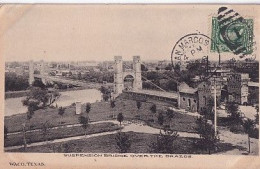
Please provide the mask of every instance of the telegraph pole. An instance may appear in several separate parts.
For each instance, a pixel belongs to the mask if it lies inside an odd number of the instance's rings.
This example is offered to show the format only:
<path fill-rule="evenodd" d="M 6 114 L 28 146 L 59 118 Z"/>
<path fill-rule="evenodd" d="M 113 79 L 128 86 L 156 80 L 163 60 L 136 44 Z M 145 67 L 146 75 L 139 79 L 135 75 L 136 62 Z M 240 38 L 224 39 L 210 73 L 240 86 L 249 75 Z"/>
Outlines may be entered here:
<path fill-rule="evenodd" d="M 216 88 L 216 80 L 214 76 L 214 122 L 215 136 L 217 136 L 217 103 Z"/>

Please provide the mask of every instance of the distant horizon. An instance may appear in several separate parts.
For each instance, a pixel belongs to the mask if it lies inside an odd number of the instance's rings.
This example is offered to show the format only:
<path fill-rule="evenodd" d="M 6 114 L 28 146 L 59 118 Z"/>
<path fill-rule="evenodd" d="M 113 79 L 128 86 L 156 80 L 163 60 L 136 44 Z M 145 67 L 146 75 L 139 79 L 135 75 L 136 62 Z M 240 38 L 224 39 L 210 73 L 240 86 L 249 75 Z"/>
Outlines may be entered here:
<path fill-rule="evenodd" d="M 52 63 L 50 62 L 59 63 L 63 63 L 80 62 L 96 62 L 100 63 L 101 62 L 114 62 L 114 60 L 105 60 L 101 61 L 97 60 L 85 60 L 71 61 L 67 60 L 69 61 L 51 61 L 42 59 L 40 60 L 32 60 L 34 62 L 39 62 L 43 61 L 47 63 Z M 169 58 L 168 60 L 166 59 L 162 60 L 158 59 L 159 60 L 154 59 L 148 60 L 142 60 L 142 59 L 141 57 L 141 62 L 153 62 L 164 61 L 171 62 L 171 61 Z M 5 63 L 9 63 L 16 62 L 21 63 L 26 62 L 30 62 L 31 60 L 19 61 L 13 60 L 15 61 L 5 61 Z M 239 60 L 235 60 L 238 61 L 246 62 L 245 60 L 241 59 Z M 227 61 L 231 59 L 225 59 L 223 60 L 223 58 L 221 61 Z M 217 61 L 215 62 L 219 61 L 217 59 L 215 60 L 208 60 L 212 62 L 213 61 Z M 124 60 L 124 59 L 123 57 L 123 61 L 133 61 L 131 60 Z M 191 61 L 198 60 L 196 59 L 190 59 L 192 60 L 188 60 Z M 252 61 L 259 62 L 258 60 L 254 60 Z M 178 62 L 177 59 L 176 61 L 172 61 L 174 62 Z"/>

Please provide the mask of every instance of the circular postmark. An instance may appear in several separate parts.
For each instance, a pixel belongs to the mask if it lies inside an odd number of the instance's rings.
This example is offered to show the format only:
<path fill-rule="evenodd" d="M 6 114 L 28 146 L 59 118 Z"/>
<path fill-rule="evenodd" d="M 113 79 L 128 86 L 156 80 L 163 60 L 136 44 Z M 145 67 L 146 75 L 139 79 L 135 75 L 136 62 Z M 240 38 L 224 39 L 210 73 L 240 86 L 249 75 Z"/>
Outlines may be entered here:
<path fill-rule="evenodd" d="M 172 67 L 176 64 L 180 65 L 180 70 L 185 70 L 189 62 L 195 62 L 199 64 L 200 68 L 204 69 L 205 76 L 203 77 L 208 78 L 213 75 L 219 66 L 221 57 L 220 56 L 220 52 L 211 52 L 210 48 L 212 39 L 206 35 L 198 33 L 191 33 L 193 34 L 188 34 L 182 37 L 177 41 L 172 50 L 171 57 Z M 213 64 L 215 68 L 210 67 L 210 66 L 209 62 Z"/>

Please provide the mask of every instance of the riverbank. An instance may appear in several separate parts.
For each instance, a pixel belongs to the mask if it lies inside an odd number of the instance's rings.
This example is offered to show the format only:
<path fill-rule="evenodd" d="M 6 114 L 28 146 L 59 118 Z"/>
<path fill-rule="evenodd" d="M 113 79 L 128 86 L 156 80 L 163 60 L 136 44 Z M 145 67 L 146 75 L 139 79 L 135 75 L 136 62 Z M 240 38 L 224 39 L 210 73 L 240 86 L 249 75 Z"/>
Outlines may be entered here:
<path fill-rule="evenodd" d="M 5 99 L 14 98 L 25 97 L 29 91 L 30 90 L 26 90 L 22 91 L 13 91 L 5 92 Z M 88 89 L 87 87 L 72 87 L 74 88 L 62 89 L 57 89 L 58 92 L 62 92 L 71 91 L 81 90 Z"/>
<path fill-rule="evenodd" d="M 98 90 L 102 87 L 100 86 L 104 86 L 104 84 L 100 83 L 87 83 L 83 86 L 70 88 L 64 89 L 57 89 L 58 92 L 63 92 L 74 91 L 81 90 L 92 89 L 96 89 Z M 14 98 L 25 97 L 29 91 L 30 90 L 25 90 L 21 91 L 11 91 L 5 92 L 5 99 Z M 111 86 L 111 84 L 105 84 L 105 86 Z"/>
<path fill-rule="evenodd" d="M 71 104 L 76 102 L 87 103 L 93 103 L 102 100 L 102 96 L 100 91 L 95 89 L 86 89 L 82 90 L 68 91 L 60 92 L 61 96 L 57 99 L 53 105 L 54 107 L 52 108 L 65 107 L 70 106 Z M 5 117 L 14 115 L 25 114 L 27 111 L 27 107 L 22 104 L 22 101 L 26 98 L 24 97 L 20 97 L 18 98 L 14 98 L 6 99 L 5 102 Z M 46 110 L 47 109 L 43 110 L 46 111 Z"/>

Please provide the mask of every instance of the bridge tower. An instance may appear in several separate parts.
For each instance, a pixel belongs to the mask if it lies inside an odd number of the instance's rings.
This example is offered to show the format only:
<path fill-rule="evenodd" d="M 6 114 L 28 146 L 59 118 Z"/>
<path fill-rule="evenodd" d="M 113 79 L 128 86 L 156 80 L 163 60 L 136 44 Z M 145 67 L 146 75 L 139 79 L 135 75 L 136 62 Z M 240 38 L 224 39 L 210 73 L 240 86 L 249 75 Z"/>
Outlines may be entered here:
<path fill-rule="evenodd" d="M 40 62 L 40 73 L 43 84 L 46 84 L 45 73 L 45 67 L 44 62 L 42 59 Z"/>
<path fill-rule="evenodd" d="M 114 94 L 117 95 L 121 93 L 124 89 L 124 78 L 128 75 L 130 75 L 134 77 L 133 89 L 135 90 L 139 90 L 142 89 L 141 71 L 141 63 L 140 56 L 134 56 L 133 59 L 133 70 L 129 72 L 130 71 L 124 72 L 123 69 L 123 63 L 122 56 L 115 56 L 114 59 Z"/>
<path fill-rule="evenodd" d="M 29 63 L 29 84 L 31 87 L 34 81 L 34 64 L 33 60 L 30 60 Z"/>
<path fill-rule="evenodd" d="M 115 56 L 114 59 L 114 92 L 115 94 L 119 94 L 122 93 L 123 87 L 124 89 L 123 78 L 123 65 L 122 56 Z"/>
<path fill-rule="evenodd" d="M 134 88 L 135 90 L 139 90 L 142 89 L 142 85 L 141 74 L 141 63 L 140 56 L 133 56 L 133 69 L 135 77 L 134 82 Z"/>

